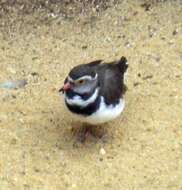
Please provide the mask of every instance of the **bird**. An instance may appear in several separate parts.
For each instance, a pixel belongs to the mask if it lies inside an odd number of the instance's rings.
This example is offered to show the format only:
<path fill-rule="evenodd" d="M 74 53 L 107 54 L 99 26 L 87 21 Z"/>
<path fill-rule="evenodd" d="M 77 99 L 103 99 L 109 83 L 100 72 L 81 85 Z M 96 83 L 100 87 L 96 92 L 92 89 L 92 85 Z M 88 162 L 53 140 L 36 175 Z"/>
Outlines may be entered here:
<path fill-rule="evenodd" d="M 124 77 L 126 72 L 128 68 L 128 63 L 126 57 L 123 56 L 118 60 L 113 61 L 108 63 L 101 60 L 96 60 L 85 64 L 81 64 L 74 67 L 70 71 L 64 81 L 62 88 L 60 88 L 59 93 L 63 94 L 65 104 L 68 110 L 80 120 L 91 125 L 98 125 L 110 122 L 120 116 L 124 109 L 125 105 L 124 95 L 127 88 L 124 82 Z"/>

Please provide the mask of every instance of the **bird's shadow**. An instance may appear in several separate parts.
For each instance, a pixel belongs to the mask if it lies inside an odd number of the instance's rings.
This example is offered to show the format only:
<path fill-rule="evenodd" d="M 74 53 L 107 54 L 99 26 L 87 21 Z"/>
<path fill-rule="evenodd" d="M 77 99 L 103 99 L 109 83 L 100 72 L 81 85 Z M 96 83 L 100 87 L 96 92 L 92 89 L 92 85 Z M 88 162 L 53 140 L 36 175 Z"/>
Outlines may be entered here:
<path fill-rule="evenodd" d="M 103 125 L 91 125 L 84 123 L 77 122 L 73 121 L 74 122 L 68 122 L 67 127 L 68 128 L 65 128 L 61 135 L 65 136 L 63 137 L 69 139 L 68 141 L 73 143 L 73 147 L 75 148 L 92 145 L 99 143 L 106 143 L 112 139 L 111 134 L 110 136 L 108 132 L 108 128 L 107 124 Z"/>
<path fill-rule="evenodd" d="M 73 122 L 72 132 L 74 136 L 75 140 L 81 143 L 85 143 L 88 140 L 90 140 L 95 142 L 99 141 L 103 141 L 104 143 L 104 139 L 105 141 L 108 133 L 107 129 L 105 125 L 90 125 L 86 123 L 82 123 L 82 124 L 80 123 L 79 127 L 74 128 L 74 124 Z"/>

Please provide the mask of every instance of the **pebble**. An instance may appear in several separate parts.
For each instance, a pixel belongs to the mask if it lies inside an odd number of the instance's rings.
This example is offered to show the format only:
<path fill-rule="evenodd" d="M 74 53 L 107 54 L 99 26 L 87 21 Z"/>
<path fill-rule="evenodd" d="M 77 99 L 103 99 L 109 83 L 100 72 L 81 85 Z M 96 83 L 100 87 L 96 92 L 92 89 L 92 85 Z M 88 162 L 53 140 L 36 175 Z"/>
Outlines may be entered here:
<path fill-rule="evenodd" d="M 127 41 L 124 45 L 126 45 L 124 46 L 128 48 L 132 47 L 132 44 L 131 43 Z"/>
<path fill-rule="evenodd" d="M 106 153 L 105 149 L 103 148 L 100 149 L 100 154 L 103 155 L 107 154 Z"/>
<path fill-rule="evenodd" d="M 138 82 L 134 82 L 133 85 L 134 87 L 140 85 L 140 83 Z"/>
<path fill-rule="evenodd" d="M 152 75 L 146 75 L 148 76 L 145 76 L 141 79 L 145 80 L 150 79 L 154 76 Z"/>
<path fill-rule="evenodd" d="M 172 34 L 175 35 L 179 34 L 178 33 L 178 29 L 175 29 Z"/>
<path fill-rule="evenodd" d="M 8 81 L 0 83 L 0 88 L 13 89 L 23 88 L 27 83 L 27 80 L 23 79 L 19 79 L 21 80 L 9 81 Z"/>
<path fill-rule="evenodd" d="M 31 75 L 34 76 L 39 76 L 39 73 L 35 72 L 32 72 Z"/>
<path fill-rule="evenodd" d="M 16 74 L 16 70 L 11 67 L 8 67 L 7 70 L 13 74 Z"/>
<path fill-rule="evenodd" d="M 72 188 L 76 188 L 76 184 L 72 184 Z"/>
<path fill-rule="evenodd" d="M 8 119 L 8 116 L 5 114 L 0 114 L 0 121 L 3 121 Z"/>
<path fill-rule="evenodd" d="M 89 47 L 87 45 L 83 45 L 82 48 L 83 49 L 87 49 Z"/>

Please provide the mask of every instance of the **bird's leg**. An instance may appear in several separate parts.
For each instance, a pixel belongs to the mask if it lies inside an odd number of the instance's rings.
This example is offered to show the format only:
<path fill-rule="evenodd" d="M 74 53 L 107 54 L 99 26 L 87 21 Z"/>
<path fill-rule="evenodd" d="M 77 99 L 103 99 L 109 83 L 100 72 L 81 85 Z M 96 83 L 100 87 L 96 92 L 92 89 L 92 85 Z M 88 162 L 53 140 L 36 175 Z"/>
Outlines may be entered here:
<path fill-rule="evenodd" d="M 84 141 L 85 143 L 85 141 L 88 136 L 90 132 L 90 126 L 88 124 L 84 124 L 79 131 L 78 140 L 83 143 Z"/>
<path fill-rule="evenodd" d="M 103 125 L 93 125 L 86 123 L 85 123 L 80 131 L 79 138 L 80 141 L 83 142 L 85 141 L 88 136 L 88 135 L 92 135 L 94 138 L 98 138 L 100 139 L 104 136 L 106 132 Z"/>
<path fill-rule="evenodd" d="M 99 125 L 101 126 L 92 126 L 90 132 L 92 135 L 93 136 L 96 138 L 102 138 L 103 137 L 105 133 L 104 126 Z"/>
<path fill-rule="evenodd" d="M 77 128 L 77 127 L 72 128 L 72 132 L 73 131 L 78 135 L 77 137 L 78 141 L 83 142 L 81 143 L 85 142 L 85 141 L 89 135 L 91 135 L 95 138 L 99 138 L 100 139 L 105 135 L 105 131 L 104 126 L 97 126 L 86 123 L 83 123 L 82 127 Z"/>

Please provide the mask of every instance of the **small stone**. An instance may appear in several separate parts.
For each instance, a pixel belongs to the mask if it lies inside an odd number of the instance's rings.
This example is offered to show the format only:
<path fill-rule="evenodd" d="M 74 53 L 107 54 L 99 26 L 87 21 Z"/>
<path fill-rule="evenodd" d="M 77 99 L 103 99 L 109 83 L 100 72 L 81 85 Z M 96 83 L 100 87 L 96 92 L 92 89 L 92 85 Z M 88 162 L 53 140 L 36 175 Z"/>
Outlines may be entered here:
<path fill-rule="evenodd" d="M 141 73 L 138 73 L 138 77 L 141 77 Z"/>
<path fill-rule="evenodd" d="M 105 149 L 103 148 L 100 149 L 100 154 L 103 155 L 107 154 L 106 153 Z"/>
<path fill-rule="evenodd" d="M 110 37 L 108 37 L 104 40 L 107 42 L 111 42 L 112 41 Z"/>
<path fill-rule="evenodd" d="M 134 85 L 134 87 L 139 85 L 141 83 L 137 82 L 134 82 L 133 87 Z"/>
<path fill-rule="evenodd" d="M 0 88 L 14 89 L 23 88 L 26 84 L 27 86 L 27 80 L 25 79 L 19 79 L 21 80 L 9 81 L 8 81 L 0 83 Z"/>
<path fill-rule="evenodd" d="M 124 45 L 125 45 L 125 47 L 129 48 L 133 45 L 131 43 L 127 41 Z"/>
<path fill-rule="evenodd" d="M 178 33 L 177 29 L 175 29 L 172 34 L 174 35 L 178 34 Z"/>
<path fill-rule="evenodd" d="M 118 25 L 118 21 L 116 21 L 115 20 L 114 25 Z"/>
<path fill-rule="evenodd" d="M 25 184 L 23 185 L 25 190 L 29 190 L 30 189 L 30 185 L 29 184 Z"/>
<path fill-rule="evenodd" d="M 14 145 L 17 143 L 17 139 L 13 138 L 11 141 L 11 144 Z"/>
<path fill-rule="evenodd" d="M 148 3 L 144 3 L 140 5 L 142 6 L 140 7 L 143 7 L 145 11 L 150 11 L 151 6 L 152 5 Z"/>
<path fill-rule="evenodd" d="M 76 188 L 76 184 L 72 184 L 72 188 Z"/>
<path fill-rule="evenodd" d="M 8 118 L 9 117 L 5 114 L 0 114 L 0 120 L 3 121 L 7 120 Z"/>
<path fill-rule="evenodd" d="M 148 75 L 146 76 L 145 76 L 141 79 L 145 80 L 153 78 L 153 75 Z"/>
<path fill-rule="evenodd" d="M 38 173 L 41 171 L 37 168 L 34 168 L 34 170 L 37 174 Z"/>
<path fill-rule="evenodd" d="M 34 56 L 36 57 L 32 57 L 32 59 L 33 61 L 38 59 L 38 57 Z"/>
<path fill-rule="evenodd" d="M 31 75 L 33 76 L 37 76 L 40 75 L 36 72 L 32 72 Z"/>
<path fill-rule="evenodd" d="M 87 49 L 89 47 L 87 45 L 83 45 L 82 48 L 83 49 Z"/>
<path fill-rule="evenodd" d="M 10 73 L 15 74 L 16 74 L 16 70 L 11 67 L 8 67 L 7 69 Z"/>
<path fill-rule="evenodd" d="M 136 10 L 133 14 L 133 16 L 136 16 L 138 13 Z"/>
<path fill-rule="evenodd" d="M 25 123 L 24 122 L 23 118 L 19 118 L 19 120 L 21 123 Z"/>

